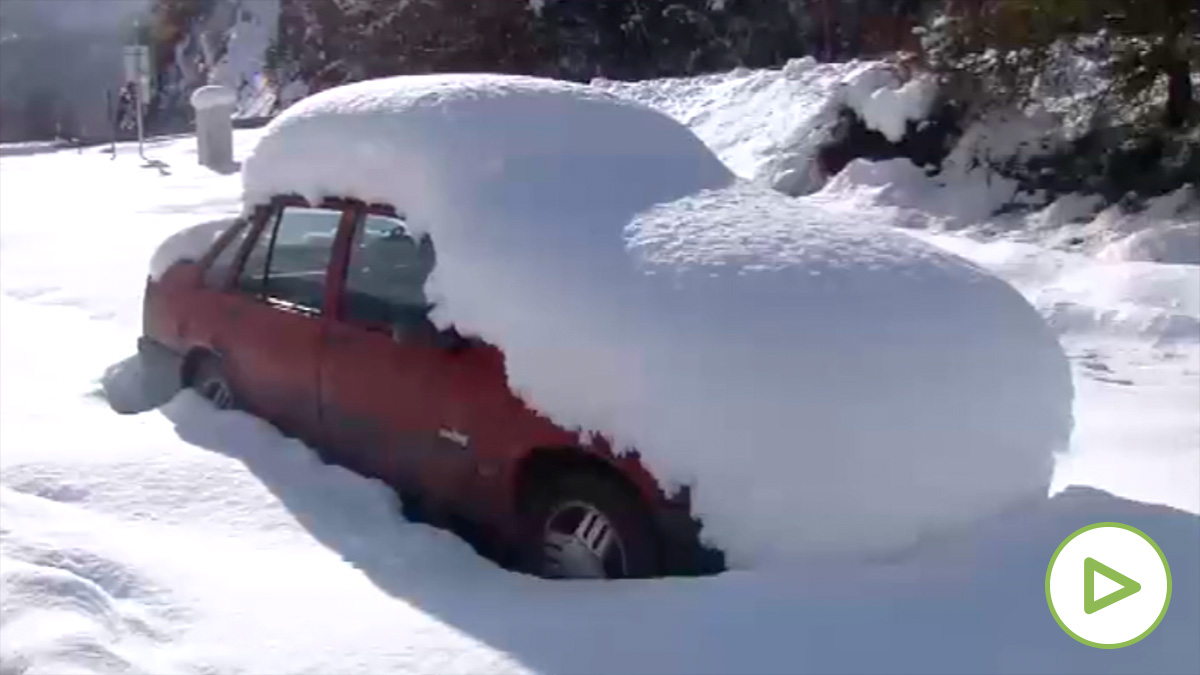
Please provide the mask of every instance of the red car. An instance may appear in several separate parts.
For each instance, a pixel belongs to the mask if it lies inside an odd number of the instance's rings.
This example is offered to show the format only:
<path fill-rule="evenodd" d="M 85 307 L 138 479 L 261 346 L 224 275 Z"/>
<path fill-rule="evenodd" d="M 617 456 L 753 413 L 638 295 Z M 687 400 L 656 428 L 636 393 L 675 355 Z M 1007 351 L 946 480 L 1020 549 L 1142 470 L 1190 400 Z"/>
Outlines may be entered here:
<path fill-rule="evenodd" d="M 479 339 L 434 327 L 422 286 L 436 263 L 436 241 L 408 234 L 404 217 L 388 206 L 342 199 L 311 205 L 295 197 L 279 196 L 232 224 L 200 259 L 180 261 L 147 282 L 140 354 L 219 407 L 243 409 L 320 449 L 325 459 L 386 482 L 399 492 L 408 515 L 475 535 L 486 551 L 507 566 L 547 577 L 612 578 L 708 573 L 721 569 L 722 555 L 698 544 L 698 525 L 689 513 L 687 492 L 668 497 L 633 455 L 615 455 L 602 439 L 564 430 L 525 405 L 507 386 L 503 352 Z"/>

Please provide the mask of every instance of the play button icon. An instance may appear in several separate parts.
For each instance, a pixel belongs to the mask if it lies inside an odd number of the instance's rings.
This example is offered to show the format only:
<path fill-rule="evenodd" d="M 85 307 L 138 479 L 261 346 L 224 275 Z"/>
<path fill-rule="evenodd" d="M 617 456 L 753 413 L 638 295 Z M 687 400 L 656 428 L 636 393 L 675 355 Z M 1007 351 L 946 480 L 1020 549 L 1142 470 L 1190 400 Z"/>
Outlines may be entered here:
<path fill-rule="evenodd" d="M 1154 630 L 1167 613 L 1171 592 L 1170 569 L 1159 547 L 1140 530 L 1121 523 L 1097 523 L 1077 531 L 1065 539 L 1052 556 L 1046 577 L 1046 595 L 1051 614 L 1068 635 L 1089 646 L 1110 649 L 1134 644 Z"/>
<path fill-rule="evenodd" d="M 1092 614 L 1140 591 L 1141 584 L 1092 558 L 1088 557 L 1084 559 L 1084 613 Z M 1119 585 L 1118 589 L 1097 598 L 1095 590 L 1097 575 L 1101 575 L 1105 578 Z"/>

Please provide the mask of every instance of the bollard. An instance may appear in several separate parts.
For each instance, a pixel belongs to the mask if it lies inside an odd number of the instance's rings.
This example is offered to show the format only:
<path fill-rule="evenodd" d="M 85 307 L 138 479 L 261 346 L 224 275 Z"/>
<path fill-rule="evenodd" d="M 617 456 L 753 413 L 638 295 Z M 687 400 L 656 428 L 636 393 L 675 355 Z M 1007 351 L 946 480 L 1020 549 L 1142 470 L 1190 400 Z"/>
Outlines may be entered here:
<path fill-rule="evenodd" d="M 236 95 L 231 88 L 215 85 L 199 87 L 191 95 L 190 102 L 195 110 L 196 129 L 198 148 L 198 158 L 201 165 L 216 169 L 225 169 L 233 164 L 232 116 L 236 102 Z"/>

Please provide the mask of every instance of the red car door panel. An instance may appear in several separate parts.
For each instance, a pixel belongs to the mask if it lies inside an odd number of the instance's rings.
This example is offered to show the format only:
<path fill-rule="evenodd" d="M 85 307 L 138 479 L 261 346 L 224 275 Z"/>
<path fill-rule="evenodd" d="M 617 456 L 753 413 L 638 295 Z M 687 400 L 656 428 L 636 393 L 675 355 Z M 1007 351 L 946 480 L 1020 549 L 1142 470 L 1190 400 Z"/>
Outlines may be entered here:
<path fill-rule="evenodd" d="M 328 274 L 338 229 L 344 215 L 339 209 L 313 209 L 281 202 L 256 214 L 256 223 L 233 266 L 234 278 L 219 291 L 206 292 L 212 328 L 209 344 L 222 359 L 222 366 L 242 405 L 252 412 L 274 423 L 284 432 L 310 441 L 321 438 L 318 361 L 321 354 Z"/>
<path fill-rule="evenodd" d="M 397 344 L 391 336 L 358 326 L 331 322 L 326 328 L 320 370 L 320 401 L 325 435 L 339 462 L 365 474 L 380 478 L 402 490 L 413 491 L 421 489 L 411 461 L 414 449 L 432 435 L 431 421 L 436 407 L 435 385 L 430 382 L 428 364 L 420 349 Z"/>
<path fill-rule="evenodd" d="M 325 433 L 346 463 L 371 475 L 377 476 L 405 491 L 417 492 L 431 502 L 456 502 L 463 477 L 472 458 L 453 430 L 443 424 L 446 389 L 438 366 L 441 354 L 433 339 L 437 335 L 427 317 L 429 306 L 424 294 L 424 283 L 433 267 L 433 252 L 428 238 L 417 240 L 408 234 L 402 217 L 362 211 L 358 217 L 347 249 L 344 275 L 339 278 L 338 317 L 326 330 L 321 369 L 321 405 Z"/>
<path fill-rule="evenodd" d="M 427 482 L 455 486 L 458 510 L 464 515 L 479 520 L 494 516 L 498 510 L 495 501 L 498 497 L 504 464 L 529 448 L 517 447 L 523 431 L 515 423 L 524 418 L 524 404 L 508 389 L 502 352 L 483 342 L 472 338 L 467 346 L 457 349 L 440 349 L 434 356 L 436 375 L 443 392 L 438 412 L 439 434 L 437 451 L 430 454 L 423 467 Z"/>
<path fill-rule="evenodd" d="M 313 439 L 320 430 L 317 395 L 317 366 L 321 340 L 321 318 L 246 297 L 229 294 L 219 300 L 222 331 L 214 336 L 213 346 L 222 359 L 223 367 L 242 403 L 250 412 L 272 421 L 285 433 L 307 439 Z"/>

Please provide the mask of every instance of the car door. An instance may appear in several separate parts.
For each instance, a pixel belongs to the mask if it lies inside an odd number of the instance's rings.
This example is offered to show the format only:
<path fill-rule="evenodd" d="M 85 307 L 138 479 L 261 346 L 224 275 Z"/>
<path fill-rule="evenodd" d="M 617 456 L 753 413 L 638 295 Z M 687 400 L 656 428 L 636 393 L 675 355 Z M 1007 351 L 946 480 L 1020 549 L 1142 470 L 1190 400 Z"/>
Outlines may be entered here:
<path fill-rule="evenodd" d="M 499 512 L 503 492 L 502 479 L 506 464 L 521 456 L 536 433 L 541 438 L 549 438 L 550 425 L 531 424 L 531 411 L 508 387 L 504 354 L 499 349 L 475 337 L 453 349 L 438 349 L 432 357 L 431 376 L 439 383 L 440 395 L 437 417 L 439 423 L 437 451 L 425 464 L 423 470 L 426 480 L 455 487 L 455 512 L 470 519 L 485 522 Z M 569 442 L 571 436 L 562 434 Z"/>
<path fill-rule="evenodd" d="M 334 248 L 335 237 L 344 212 L 340 210 L 311 208 L 296 204 L 278 203 L 263 212 L 249 236 L 229 289 L 219 296 L 217 331 L 211 340 L 242 406 L 277 425 L 283 432 L 309 440 L 319 438 L 318 361 L 322 343 L 328 272 Z"/>
<path fill-rule="evenodd" d="M 356 214 L 337 296 L 337 317 L 326 325 L 320 369 L 320 402 L 324 434 L 338 461 L 366 475 L 378 477 L 404 491 L 423 493 L 436 499 L 445 496 L 448 490 L 427 480 L 422 467 L 437 443 L 442 390 L 431 368 L 433 350 L 424 285 L 433 264 L 431 248 L 410 236 L 403 219 L 393 214 L 371 213 L 361 206 Z"/>

